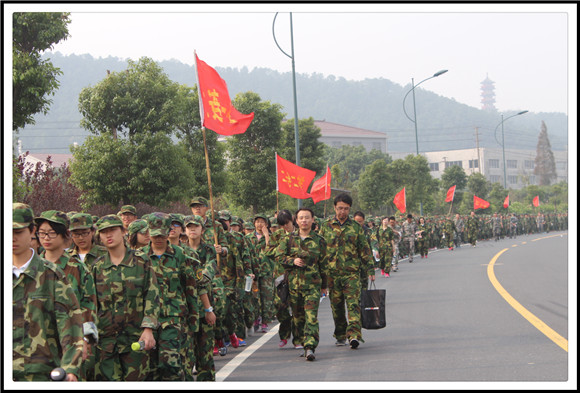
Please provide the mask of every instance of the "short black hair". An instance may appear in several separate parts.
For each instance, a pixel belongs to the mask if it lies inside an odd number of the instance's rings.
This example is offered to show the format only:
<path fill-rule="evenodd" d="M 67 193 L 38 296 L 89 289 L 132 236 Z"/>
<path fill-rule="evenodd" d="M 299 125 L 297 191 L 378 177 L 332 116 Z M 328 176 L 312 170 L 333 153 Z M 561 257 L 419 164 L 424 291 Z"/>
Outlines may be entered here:
<path fill-rule="evenodd" d="M 40 227 L 44 222 L 48 223 L 51 228 L 58 234 L 56 235 L 60 235 L 64 238 L 69 237 L 68 230 L 65 225 L 47 220 L 37 219 L 36 226 L 36 232 L 38 233 Z"/>
<path fill-rule="evenodd" d="M 359 216 L 363 218 L 364 219 L 365 219 L 365 215 L 362 211 L 358 211 L 354 213 L 353 217 Z"/>
<path fill-rule="evenodd" d="M 342 194 L 337 195 L 334 200 L 334 206 L 336 206 L 338 202 L 342 202 L 347 204 L 350 206 L 352 206 L 353 201 L 351 196 L 349 194 L 345 193 L 340 193 Z"/>
<path fill-rule="evenodd" d="M 289 210 L 285 209 L 281 209 L 278 213 L 276 218 L 279 225 L 282 226 L 286 225 L 289 222 L 293 222 L 293 218 L 292 214 Z"/>
<path fill-rule="evenodd" d="M 391 216 L 390 215 L 389 220 L 395 220 L 397 219 L 393 216 Z"/>

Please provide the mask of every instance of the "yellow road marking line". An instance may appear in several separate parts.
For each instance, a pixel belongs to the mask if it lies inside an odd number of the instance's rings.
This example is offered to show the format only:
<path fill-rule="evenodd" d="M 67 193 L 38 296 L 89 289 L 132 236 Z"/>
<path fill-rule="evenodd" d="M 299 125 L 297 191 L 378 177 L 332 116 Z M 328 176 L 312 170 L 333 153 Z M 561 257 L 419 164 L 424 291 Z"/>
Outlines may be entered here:
<path fill-rule="evenodd" d="M 487 266 L 487 272 L 489 280 L 501 296 L 519 313 L 535 327 L 556 344 L 567 352 L 568 352 L 568 341 L 556 332 L 525 308 L 510 295 L 501 285 L 495 276 L 493 268 L 498 258 L 507 250 L 507 248 L 502 250 L 494 256 Z"/>
<path fill-rule="evenodd" d="M 541 240 L 554 237 L 566 235 L 567 237 L 567 233 L 562 233 L 564 234 L 557 234 L 543 237 L 531 240 L 533 242 L 540 240 Z"/>

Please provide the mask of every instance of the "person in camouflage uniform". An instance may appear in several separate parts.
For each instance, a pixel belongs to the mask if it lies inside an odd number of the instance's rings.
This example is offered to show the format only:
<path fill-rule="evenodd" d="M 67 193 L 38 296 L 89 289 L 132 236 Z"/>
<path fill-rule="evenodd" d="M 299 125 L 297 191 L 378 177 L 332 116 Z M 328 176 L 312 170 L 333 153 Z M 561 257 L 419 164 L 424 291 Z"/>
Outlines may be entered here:
<path fill-rule="evenodd" d="M 226 235 L 230 249 L 225 263 L 222 267 L 221 274 L 225 289 L 227 303 L 226 306 L 226 317 L 225 324 L 231 345 L 235 348 L 245 344 L 245 326 L 243 318 L 243 310 L 242 303 L 244 295 L 245 277 L 249 276 L 255 279 L 251 267 L 251 262 L 249 250 L 245 247 L 244 238 L 239 232 L 232 230 L 232 217 L 230 212 L 226 210 L 219 211 L 219 220 L 226 228 Z"/>
<path fill-rule="evenodd" d="M 80 376 L 83 344 L 83 319 L 78 300 L 63 271 L 54 264 L 40 257 L 31 247 L 31 238 L 34 232 L 34 214 L 30 206 L 22 203 L 13 203 L 13 261 L 12 294 L 13 338 L 12 377 L 14 381 L 49 381 L 51 369 L 62 367 L 65 371 L 67 381 L 77 381 Z"/>
<path fill-rule="evenodd" d="M 96 260 L 107 252 L 105 247 L 95 244 L 94 240 L 95 230 L 93 224 L 92 216 L 85 213 L 76 213 L 70 217 L 70 231 L 75 246 L 69 250 L 70 257 L 85 265 L 94 289 L 94 282 L 90 272 Z M 90 345 L 87 349 L 89 353 L 83 363 L 82 372 L 84 380 L 94 380 L 94 368 L 97 354 L 95 345 Z M 95 289 L 94 298 L 94 306 L 90 305 L 96 310 L 96 291 Z M 85 288 L 90 287 L 91 283 L 86 283 Z M 96 326 L 93 326 L 95 333 L 97 332 Z M 96 311 L 93 317 L 96 318 Z"/>
<path fill-rule="evenodd" d="M 268 246 L 265 255 L 273 261 L 274 268 L 273 277 L 285 276 L 287 278 L 289 273 L 289 269 L 283 265 L 276 255 L 277 248 L 282 240 L 296 230 L 292 213 L 286 209 L 279 211 L 276 218 L 278 223 L 281 227 L 276 231 L 271 234 Z M 274 292 L 274 304 L 276 311 L 276 318 L 280 324 L 278 334 L 280 339 L 278 347 L 283 348 L 286 344 L 292 334 L 293 338 L 293 344 L 296 349 L 303 348 L 302 337 L 298 335 L 292 320 L 289 302 L 282 302 L 276 290 Z"/>
<path fill-rule="evenodd" d="M 123 205 L 120 210 L 117 214 L 121 219 L 122 220 L 125 231 L 128 231 L 128 228 L 130 224 L 138 218 L 137 216 L 137 212 L 136 208 L 132 205 Z"/>
<path fill-rule="evenodd" d="M 150 244 L 150 238 L 148 226 L 146 219 L 137 219 L 130 224 L 128 228 L 128 242 L 130 248 L 135 250 L 140 249 Z"/>
<path fill-rule="evenodd" d="M 501 217 L 496 213 L 494 213 L 492 218 L 489 220 L 491 221 L 493 237 L 494 237 L 496 242 L 500 240 L 501 232 L 503 225 Z"/>
<path fill-rule="evenodd" d="M 451 252 L 453 250 L 454 240 L 456 229 L 454 222 L 451 219 L 449 215 L 448 215 L 445 220 L 443 226 L 443 230 L 445 238 L 444 242 Z"/>
<path fill-rule="evenodd" d="M 463 235 L 465 227 L 465 224 L 463 219 L 458 212 L 455 216 L 454 224 L 456 229 L 454 242 L 456 248 L 460 248 L 462 243 L 463 243 Z"/>
<path fill-rule="evenodd" d="M 159 381 L 185 381 L 185 372 L 192 372 L 184 369 L 187 363 L 187 332 L 194 330 L 199 313 L 197 286 L 197 281 L 202 279 L 202 270 L 196 268 L 194 261 L 189 257 L 185 255 L 181 247 L 171 244 L 168 239 L 173 217 L 165 213 L 155 212 L 148 216 L 148 225 L 151 241 L 150 246 L 145 246 L 142 250 L 152 262 L 158 282 L 161 305 L 158 321 L 160 325 L 155 334 L 156 347 L 151 354 L 151 367 L 155 374 L 151 379 Z"/>
<path fill-rule="evenodd" d="M 305 351 L 304 355 L 309 362 L 315 360 L 315 351 L 319 342 L 318 310 L 321 294 L 325 296 L 328 290 L 326 244 L 324 238 L 313 231 L 314 223 L 314 212 L 308 208 L 300 208 L 295 215 L 299 228 L 298 233 L 292 232 L 282 238 L 276 250 L 276 258 L 288 271 L 289 295 L 289 302 L 292 309 L 292 318 L 296 333 L 296 339 L 301 340 Z"/>
<path fill-rule="evenodd" d="M 269 221 L 267 217 L 263 214 L 259 213 L 254 216 L 254 225 L 256 229 L 253 233 L 246 235 L 252 244 L 257 262 L 258 260 L 259 270 L 257 282 L 259 297 L 259 316 L 254 325 L 254 329 L 258 331 L 259 327 L 263 333 L 268 331 L 268 323 L 273 319 L 274 311 L 273 301 L 274 299 L 274 292 L 273 265 L 270 259 L 266 255 L 267 248 L 270 236 Z"/>
<path fill-rule="evenodd" d="M 378 251 L 380 259 L 379 266 L 381 270 L 381 274 L 386 277 L 389 277 L 393 257 L 394 243 L 394 234 L 393 230 L 389 225 L 389 221 L 388 217 L 385 217 L 382 222 L 382 226 L 378 230 L 377 234 L 378 244 Z"/>
<path fill-rule="evenodd" d="M 123 224 L 119 216 L 110 214 L 102 217 L 97 222 L 97 235 L 109 252 L 95 261 L 92 271 L 97 292 L 97 306 L 99 338 L 96 377 L 97 381 L 141 381 L 146 380 L 150 371 L 149 363 L 150 357 L 149 352 L 156 344 L 153 332 L 157 328 L 160 309 L 159 286 L 153 265 L 146 254 L 138 250 L 132 250 L 126 247 Z M 143 351 L 132 351 L 131 343 L 143 341 Z"/>
<path fill-rule="evenodd" d="M 347 194 L 339 194 L 334 200 L 335 216 L 325 221 L 320 230 L 320 234 L 325 240 L 327 244 L 327 251 L 329 258 L 329 294 L 335 327 L 334 336 L 337 340 L 336 345 L 345 345 L 348 338 L 352 349 L 356 349 L 362 341 L 360 300 L 361 288 L 360 272 L 361 266 L 366 266 L 370 280 L 374 281 L 375 277 L 371 251 L 361 226 L 349 218 L 349 214 L 353 199 Z M 348 309 L 348 322 L 345 313 L 345 302 Z"/>
<path fill-rule="evenodd" d="M 417 236 L 417 245 L 418 251 L 422 259 L 423 258 L 428 258 L 428 253 L 429 249 L 428 242 L 428 234 L 430 230 L 429 226 L 425 221 L 425 217 L 420 217 L 416 232 Z"/>
<path fill-rule="evenodd" d="M 398 269 L 398 262 L 400 253 L 399 252 L 399 245 L 401 237 L 401 228 L 397 225 L 395 216 L 391 216 L 389 219 L 389 225 L 393 233 L 393 248 L 392 271 L 397 273 Z"/>
<path fill-rule="evenodd" d="M 353 216 L 353 220 L 357 222 L 363 229 L 366 238 L 372 253 L 372 244 L 371 239 L 372 231 L 365 221 L 365 214 L 361 211 L 356 211 Z M 368 288 L 368 276 L 366 268 L 361 268 L 360 274 L 361 280 L 361 288 Z M 371 260 L 374 268 L 374 256 Z"/>
<path fill-rule="evenodd" d="M 476 216 L 474 211 L 471 211 L 470 216 L 467 221 L 467 239 L 471 244 L 473 248 L 474 246 L 475 248 L 478 237 L 479 225 L 479 220 Z"/>
<path fill-rule="evenodd" d="M 219 272 L 216 260 L 215 248 L 203 241 L 203 232 L 205 228 L 203 217 L 196 215 L 186 216 L 184 222 L 188 239 L 188 246 L 196 252 L 205 276 L 211 284 L 207 295 L 201 298 L 204 310 L 204 315 L 200 320 L 199 329 L 195 332 L 194 339 L 195 366 L 197 373 L 196 381 L 215 381 L 215 366 L 213 357 L 215 344 L 215 328 L 218 311 L 214 312 L 214 307 L 219 307 L 215 304 L 221 299 L 217 299 L 213 290 L 219 283 L 215 280 L 219 278 Z"/>
<path fill-rule="evenodd" d="M 37 234 L 44 249 L 40 256 L 55 264 L 63 270 L 79 302 L 83 317 L 83 332 L 85 340 L 83 344 L 83 365 L 81 369 L 81 379 L 86 380 L 89 372 L 94 362 L 92 346 L 99 340 L 96 325 L 97 316 L 96 311 L 96 294 L 94 281 L 86 265 L 76 258 L 72 258 L 65 250 L 67 243 L 66 239 L 70 239 L 69 227 L 70 223 L 68 216 L 63 211 L 51 210 L 42 213 L 35 220 L 38 230 Z"/>
<path fill-rule="evenodd" d="M 413 218 L 412 214 L 407 214 L 407 221 L 403 222 L 402 229 L 402 239 L 405 244 L 408 251 L 409 259 L 409 263 L 413 263 L 413 258 L 415 251 L 415 233 L 417 230 L 417 226 Z"/>

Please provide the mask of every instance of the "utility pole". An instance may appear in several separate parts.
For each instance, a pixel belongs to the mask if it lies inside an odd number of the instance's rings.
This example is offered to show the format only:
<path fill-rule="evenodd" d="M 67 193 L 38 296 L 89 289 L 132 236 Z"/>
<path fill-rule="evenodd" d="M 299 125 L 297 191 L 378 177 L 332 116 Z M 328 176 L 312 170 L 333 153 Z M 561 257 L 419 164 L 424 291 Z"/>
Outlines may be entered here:
<path fill-rule="evenodd" d="M 478 166 L 479 172 L 481 175 L 481 169 L 480 152 L 479 146 L 478 131 L 478 127 L 475 127 L 476 137 L 476 145 L 478 160 Z"/>

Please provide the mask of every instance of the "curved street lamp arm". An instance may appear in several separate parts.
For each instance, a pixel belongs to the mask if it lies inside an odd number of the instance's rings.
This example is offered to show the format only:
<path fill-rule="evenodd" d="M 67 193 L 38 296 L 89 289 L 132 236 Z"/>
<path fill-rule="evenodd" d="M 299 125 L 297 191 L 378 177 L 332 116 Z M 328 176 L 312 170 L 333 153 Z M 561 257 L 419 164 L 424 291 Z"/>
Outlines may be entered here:
<path fill-rule="evenodd" d="M 503 123 L 509 119 L 516 116 L 524 114 L 528 112 L 528 110 L 525 110 L 510 116 L 504 119 L 502 114 L 502 120 L 495 128 L 494 133 L 494 137 L 499 145 L 503 146 L 503 144 L 498 141 L 497 136 L 497 128 Z"/>
<path fill-rule="evenodd" d="M 273 22 L 272 29 L 273 36 L 275 43 L 281 52 L 291 59 L 292 59 L 292 56 L 289 55 L 281 48 L 276 39 L 275 32 L 275 24 L 278 13 L 278 11 L 275 15 Z"/>
<path fill-rule="evenodd" d="M 406 116 L 409 120 L 415 123 L 415 120 L 410 118 L 406 111 L 405 105 L 405 101 L 408 95 L 413 91 L 416 86 L 415 86 L 407 92 L 403 100 L 403 109 Z"/>

